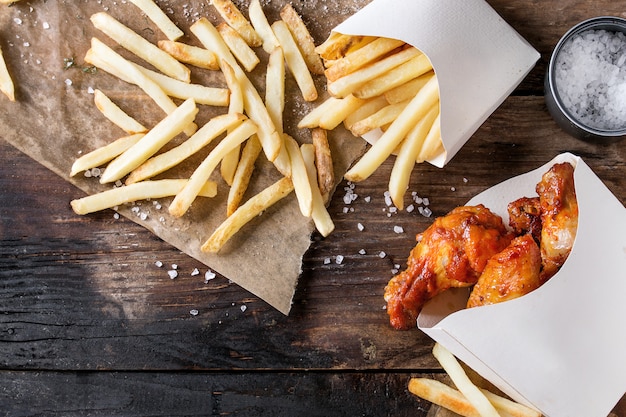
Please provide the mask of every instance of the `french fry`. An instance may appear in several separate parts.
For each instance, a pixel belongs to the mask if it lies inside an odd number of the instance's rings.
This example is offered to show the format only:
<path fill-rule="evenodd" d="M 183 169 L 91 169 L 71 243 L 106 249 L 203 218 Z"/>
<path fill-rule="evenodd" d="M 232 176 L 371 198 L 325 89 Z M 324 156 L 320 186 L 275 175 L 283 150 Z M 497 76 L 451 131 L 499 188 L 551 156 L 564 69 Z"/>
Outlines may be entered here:
<path fill-rule="evenodd" d="M 384 96 L 379 96 L 368 100 L 364 100 L 360 107 L 356 109 L 344 119 L 344 125 L 348 130 L 352 131 L 352 128 L 355 123 L 368 117 L 380 110 L 389 104 L 387 100 Z"/>
<path fill-rule="evenodd" d="M 188 99 L 180 105 L 177 109 L 167 116 L 149 131 L 135 144 L 110 163 L 106 168 L 100 179 L 101 184 L 117 181 L 139 166 L 148 159 L 179 133 L 181 133 L 194 119 L 198 111 L 198 109 L 193 99 Z"/>
<path fill-rule="evenodd" d="M 279 45 L 278 41 L 275 36 L 260 3 L 260 0 L 251 0 L 248 11 L 250 22 L 262 40 L 262 46 L 265 52 L 269 54 Z"/>
<path fill-rule="evenodd" d="M 313 38 L 299 15 L 290 3 L 288 3 L 281 9 L 280 13 L 281 19 L 285 22 L 298 46 L 310 72 L 314 74 L 320 75 L 324 74 L 324 67 L 321 59 L 315 50 L 315 46 Z"/>
<path fill-rule="evenodd" d="M 277 202 L 288 195 L 293 191 L 293 185 L 290 178 L 284 177 L 251 198 L 242 205 L 219 226 L 202 246 L 201 251 L 211 253 L 218 253 L 230 238 L 236 234 L 241 228 Z"/>
<path fill-rule="evenodd" d="M 428 82 L 428 80 L 434 76 L 434 72 L 431 71 L 392 89 L 385 92 L 384 96 L 388 102 L 388 103 L 393 104 L 400 102 L 405 101 L 415 96 L 420 89 Z"/>
<path fill-rule="evenodd" d="M 91 21 L 93 25 L 123 47 L 157 68 L 165 74 L 184 82 L 190 82 L 190 70 L 171 56 L 105 12 L 99 12 L 91 15 Z"/>
<path fill-rule="evenodd" d="M 336 97 L 344 97 L 356 91 L 365 84 L 379 77 L 400 65 L 423 54 L 415 48 L 412 47 L 404 49 L 382 59 L 352 71 L 328 83 L 328 90 L 330 94 Z M 369 98 L 375 95 L 371 95 L 363 98 Z M 346 59 L 350 58 L 353 55 L 348 55 Z"/>
<path fill-rule="evenodd" d="M 248 119 L 234 129 L 223 139 L 218 144 L 208 155 L 192 174 L 185 186 L 176 196 L 169 207 L 170 214 L 176 217 L 180 217 L 185 214 L 197 196 L 203 184 L 207 181 L 214 170 L 219 163 L 228 152 L 248 138 L 253 134 L 257 132 L 257 126 L 252 120 Z"/>
<path fill-rule="evenodd" d="M 153 0 L 129 0 L 137 7 L 162 31 L 169 40 L 174 41 L 178 39 L 184 35 L 183 31 L 179 28 L 176 25 L 159 7 Z"/>
<path fill-rule="evenodd" d="M 146 181 L 137 183 L 126 186 L 117 187 L 85 197 L 71 201 L 71 206 L 76 214 L 83 215 L 106 209 L 115 207 L 123 204 L 153 198 L 160 198 L 173 196 L 183 188 L 187 181 L 183 179 L 164 179 L 166 180 Z M 214 197 L 217 193 L 217 183 L 210 181 L 203 185 L 199 195 L 206 197 Z"/>
<path fill-rule="evenodd" d="M 376 38 L 376 39 L 353 52 L 341 58 L 329 68 L 325 72 L 327 79 L 332 82 L 357 70 L 385 55 L 397 48 L 401 47 L 405 43 L 398 40 L 387 38 Z"/>
<path fill-rule="evenodd" d="M 283 50 L 284 56 L 287 63 L 287 66 L 294 77 L 303 97 L 307 101 L 313 101 L 317 99 L 318 95 L 316 87 L 311 74 L 303 57 L 289 29 L 284 21 L 279 20 L 275 22 L 271 26 Z"/>
<path fill-rule="evenodd" d="M 481 417 L 500 417 L 498 412 L 479 388 L 473 384 L 455 357 L 444 347 L 436 342 L 433 350 L 433 354 L 450 377 L 459 390 L 475 408 Z"/>
<path fill-rule="evenodd" d="M 322 116 L 328 112 L 331 111 L 338 106 L 341 106 L 341 99 L 330 97 L 324 101 L 304 116 L 300 121 L 297 126 L 299 128 L 311 128 L 318 127 Z"/>
<path fill-rule="evenodd" d="M 307 217 L 311 217 L 313 206 L 313 200 L 311 186 L 300 148 L 295 140 L 289 136 L 285 134 L 285 146 L 291 162 L 291 170 L 292 174 L 291 178 L 293 183 L 294 189 L 299 205 L 300 210 L 303 216 Z"/>
<path fill-rule="evenodd" d="M 327 61 L 333 61 L 342 58 L 348 54 L 357 50 L 370 43 L 376 39 L 376 37 L 370 36 L 359 36 L 347 35 L 336 32 L 332 32 L 324 42 L 316 47 L 315 51 L 319 54 L 321 58 Z"/>
<path fill-rule="evenodd" d="M 0 90 L 8 97 L 10 101 L 15 101 L 15 88 L 14 83 L 9 72 L 1 49 L 0 50 Z"/>
<path fill-rule="evenodd" d="M 245 17 L 241 11 L 235 6 L 231 0 L 212 0 L 211 3 L 215 8 L 227 24 L 239 33 L 251 47 L 256 47 L 261 46 L 263 41 L 251 24 Z"/>
<path fill-rule="evenodd" d="M 439 114 L 433 123 L 432 127 L 427 136 L 425 140 L 421 150 L 417 158 L 417 162 L 422 162 L 430 159 L 443 151 L 443 145 L 441 137 L 440 115 Z"/>
<path fill-rule="evenodd" d="M 404 196 L 408 187 L 410 176 L 416 162 L 418 155 L 435 119 L 439 113 L 439 106 L 437 102 L 417 123 L 409 132 L 403 141 L 399 150 L 390 175 L 389 185 L 388 189 L 392 200 L 395 206 L 401 211 L 404 207 Z"/>
<path fill-rule="evenodd" d="M 126 180 L 127 185 L 153 177 L 177 165 L 209 144 L 220 135 L 229 129 L 233 129 L 243 122 L 246 118 L 243 114 L 237 113 L 227 113 L 229 114 L 220 115 L 213 118 L 199 129 L 195 134 L 179 145 L 147 160 L 132 171 Z"/>
<path fill-rule="evenodd" d="M 362 99 L 375 97 L 383 94 L 387 91 L 408 81 L 416 78 L 432 70 L 432 65 L 426 55 L 422 54 L 401 64 L 376 78 L 369 81 L 352 93 L 356 96 Z"/>
<path fill-rule="evenodd" d="M 438 99 L 438 89 L 437 78 L 433 77 L 419 92 L 409 103 L 398 117 L 375 143 L 370 148 L 356 164 L 346 173 L 345 178 L 356 183 L 369 177 L 395 149 L 400 143 L 408 132 L 424 115 L 428 110 Z"/>
<path fill-rule="evenodd" d="M 222 66 L 224 75 L 231 94 L 231 100 L 229 106 L 229 113 L 239 113 L 243 114 L 244 110 L 243 94 L 241 87 L 231 66 L 226 62 L 222 62 Z M 240 146 L 235 146 L 222 160 L 220 166 L 220 172 L 222 177 L 229 186 L 231 187 L 240 156 Z"/>
<path fill-rule="evenodd" d="M 327 204 L 335 187 L 335 183 L 334 166 L 326 130 L 319 128 L 315 128 L 311 130 L 312 138 L 315 154 L 315 165 L 317 173 L 317 182 L 324 204 Z"/>
<path fill-rule="evenodd" d="M 326 130 L 332 130 L 343 122 L 348 115 L 352 113 L 363 104 L 364 101 L 352 95 L 349 95 L 335 102 L 338 104 L 327 112 L 321 115 L 318 126 Z"/>
<path fill-rule="evenodd" d="M 87 52 L 85 58 L 85 62 L 95 66 L 117 77 L 126 82 L 136 85 L 140 88 L 167 114 L 172 113 L 177 107 L 173 100 L 165 93 L 161 87 L 142 72 L 131 62 L 124 58 L 97 38 L 92 38 L 91 43 L 91 47 Z M 191 135 L 197 128 L 193 122 L 185 130 L 186 135 Z"/>
<path fill-rule="evenodd" d="M 206 48 L 215 52 L 221 60 L 226 61 L 233 69 L 242 87 L 245 110 L 248 115 L 257 125 L 259 129 L 258 135 L 263 147 L 264 153 L 269 161 L 274 161 L 278 155 L 282 145 L 282 139 L 275 126 L 258 92 L 237 63 L 234 57 L 213 25 L 205 18 L 201 18 L 190 27 L 191 32 L 195 35 Z"/>
<path fill-rule="evenodd" d="M 285 83 L 284 85 L 285 74 L 284 55 L 281 47 L 276 47 L 271 53 L 269 59 L 266 73 L 265 104 L 269 114 L 272 119 L 277 130 L 281 135 L 283 132 L 283 115 L 285 104 Z"/>
<path fill-rule="evenodd" d="M 139 141 L 144 136 L 143 132 L 131 135 L 122 137 L 108 144 L 83 155 L 79 158 L 75 160 L 71 168 L 70 176 L 73 176 L 80 172 L 103 165 L 109 162 L 124 152 Z"/>
<path fill-rule="evenodd" d="M 361 136 L 371 131 L 384 126 L 389 123 L 393 122 L 402 112 L 406 108 L 410 101 L 409 99 L 407 101 L 394 104 L 389 104 L 383 107 L 379 110 L 365 118 L 354 123 L 350 129 L 353 135 L 357 136 Z"/>
<path fill-rule="evenodd" d="M 232 215 L 239 206 L 248 187 L 256 161 L 262 149 L 259 141 L 257 135 L 252 135 L 246 142 L 243 148 L 229 192 L 227 200 L 227 216 Z"/>
<path fill-rule="evenodd" d="M 335 226 L 329 213 L 326 208 L 325 203 L 319 188 L 317 185 L 317 176 L 315 164 L 315 150 L 313 144 L 303 144 L 300 149 L 307 174 L 312 194 L 312 209 L 311 216 L 318 231 L 322 236 L 326 237 L 334 230 Z"/>
<path fill-rule="evenodd" d="M 105 117 L 130 135 L 137 133 L 145 133 L 148 129 L 136 120 L 127 114 L 99 89 L 95 89 L 94 92 L 94 103 L 98 109 Z"/>
<path fill-rule="evenodd" d="M 239 33 L 227 24 L 222 22 L 217 27 L 218 31 L 236 59 L 238 60 L 247 72 L 251 72 L 259 63 L 260 59 L 252 49 L 241 36 Z"/>
<path fill-rule="evenodd" d="M 169 40 L 159 40 L 157 44 L 159 48 L 171 55 L 180 62 L 192 65 L 196 67 L 211 70 L 216 70 L 220 69 L 216 55 L 212 52 L 206 49 L 180 42 L 177 42 Z"/>

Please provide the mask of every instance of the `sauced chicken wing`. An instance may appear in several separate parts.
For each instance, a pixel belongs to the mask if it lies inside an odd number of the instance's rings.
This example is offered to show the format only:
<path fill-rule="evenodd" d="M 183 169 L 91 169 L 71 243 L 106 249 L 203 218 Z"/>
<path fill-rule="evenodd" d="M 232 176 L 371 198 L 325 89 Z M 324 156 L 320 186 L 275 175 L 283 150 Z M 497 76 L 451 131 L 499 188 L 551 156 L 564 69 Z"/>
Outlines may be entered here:
<path fill-rule="evenodd" d="M 432 225 L 417 237 L 418 242 L 411 252 L 406 270 L 391 279 L 385 289 L 385 299 L 387 303 L 387 310 L 392 326 L 397 329 L 407 329 L 415 326 L 417 317 L 425 302 L 446 289 L 453 287 L 466 287 L 475 284 L 486 265 L 489 258 L 507 247 L 513 237 L 506 229 L 501 218 L 482 205 L 458 207 L 445 216 L 436 219 Z"/>
<path fill-rule="evenodd" d="M 541 209 L 539 197 L 522 197 L 508 204 L 507 208 L 509 216 L 509 225 L 513 230 L 516 235 L 522 235 L 528 233 L 532 235 L 536 242 L 540 242 L 542 225 L 541 218 Z"/>
<path fill-rule="evenodd" d="M 541 286 L 542 282 L 540 278 L 541 262 L 540 249 L 533 237 L 529 233 L 516 238 L 503 250 L 489 259 L 486 266 L 471 293 L 467 303 L 467 308 L 497 303 L 517 298 L 530 292 Z"/>
<path fill-rule="evenodd" d="M 541 221 L 542 225 L 540 246 L 542 261 L 542 270 L 541 275 L 544 282 L 556 273 L 566 260 L 572 248 L 576 235 L 578 220 L 578 207 L 574 184 L 574 167 L 568 163 L 554 164 L 542 177 L 542 180 L 536 185 L 536 191 L 539 196 L 541 211 Z"/>

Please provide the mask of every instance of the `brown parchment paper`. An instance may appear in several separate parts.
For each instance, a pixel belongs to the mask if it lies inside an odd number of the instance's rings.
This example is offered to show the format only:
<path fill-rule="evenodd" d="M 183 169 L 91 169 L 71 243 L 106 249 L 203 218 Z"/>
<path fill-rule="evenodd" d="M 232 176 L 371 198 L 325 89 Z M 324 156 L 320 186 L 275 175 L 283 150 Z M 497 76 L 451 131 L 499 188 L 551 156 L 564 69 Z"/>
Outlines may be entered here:
<path fill-rule="evenodd" d="M 16 86 L 16 103 L 0 96 L 0 137 L 88 194 L 104 190 L 110 187 L 82 174 L 69 178 L 70 167 L 77 157 L 124 135 L 123 131 L 104 118 L 93 104 L 93 89 L 100 89 L 125 111 L 149 128 L 166 116 L 141 90 L 102 71 L 91 71 L 83 61 L 92 36 L 97 37 L 131 60 L 149 66 L 125 51 L 92 26 L 89 17 L 95 12 L 107 12 L 154 43 L 166 37 L 134 5 L 126 1 L 90 0 L 62 1 L 24 0 L 10 6 L 0 5 L 0 46 Z M 212 199 L 198 198 L 184 218 L 176 219 L 168 215 L 167 207 L 171 199 L 159 199 L 160 210 L 151 201 L 118 207 L 120 213 L 145 227 L 167 242 L 261 298 L 284 314 L 288 314 L 302 265 L 302 257 L 308 248 L 313 227 L 312 222 L 301 215 L 293 193 L 242 229 L 218 255 L 202 254 L 200 246 L 225 217 L 225 203 L 228 190 L 216 171 L 213 177 L 219 183 L 218 196 Z M 353 0 L 344 2 L 322 1 L 291 2 L 303 17 L 317 44 L 321 43 L 335 26 L 370 1 Z M 181 41 L 200 46 L 188 28 L 200 17 L 207 17 L 213 24 L 222 21 L 208 1 L 157 1 L 160 6 L 185 33 Z M 295 128 L 301 117 L 316 104 L 303 102 L 292 76 L 286 75 L 285 131 L 302 143 L 310 141 L 310 132 Z M 341 179 L 351 162 L 363 152 L 365 143 L 340 128 L 329 134 L 337 179 Z M 248 197 L 280 178 L 276 169 L 261 156 L 251 182 Z M 179 166 L 156 178 L 187 178 L 208 152 L 210 147 Z M 213 86 L 226 87 L 221 73 L 192 68 L 192 82 Z M 261 48 L 257 50 L 262 62 L 250 76 L 262 95 L 267 56 Z M 227 109 L 199 105 L 200 111 L 195 121 L 200 126 L 217 114 L 225 113 Z M 279 11 L 286 1 L 261 1 L 270 23 L 279 18 Z M 320 101 L 325 98 L 324 79 L 317 78 Z M 246 15 L 248 2 L 234 1 Z M 186 138 L 180 136 L 168 146 L 173 146 Z"/>

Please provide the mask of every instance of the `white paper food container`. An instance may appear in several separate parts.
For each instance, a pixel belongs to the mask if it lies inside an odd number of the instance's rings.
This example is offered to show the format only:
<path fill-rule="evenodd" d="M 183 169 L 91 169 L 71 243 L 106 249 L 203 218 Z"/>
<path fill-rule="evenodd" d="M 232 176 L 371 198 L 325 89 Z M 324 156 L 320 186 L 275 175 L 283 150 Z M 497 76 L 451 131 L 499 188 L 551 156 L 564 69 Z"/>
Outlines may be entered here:
<path fill-rule="evenodd" d="M 366 35 L 399 39 L 418 48 L 429 57 L 438 78 L 440 95 L 441 131 L 445 152 L 429 162 L 441 168 L 450 160 L 481 125 L 518 85 L 534 66 L 541 55 L 507 23 L 484 0 L 374 0 L 334 29 L 335 32 L 353 35 Z M 380 132 L 363 137 L 369 142 L 376 140 Z"/>
<path fill-rule="evenodd" d="M 567 161 L 575 164 L 574 178 L 579 208 L 579 220 L 576 239 L 569 257 L 558 273 L 539 289 L 520 298 L 499 304 L 469 309 L 464 309 L 469 294 L 468 290 L 444 292 L 426 305 L 418 318 L 418 327 L 515 400 L 536 408 L 548 417 L 606 417 L 626 391 L 626 333 L 624 323 L 626 313 L 626 210 L 619 201 L 580 158 L 566 153 L 534 171 L 511 179 L 493 187 L 469 201 L 468 205 L 483 204 L 509 222 L 505 205 L 519 197 L 536 195 L 535 186 L 553 163 Z"/>

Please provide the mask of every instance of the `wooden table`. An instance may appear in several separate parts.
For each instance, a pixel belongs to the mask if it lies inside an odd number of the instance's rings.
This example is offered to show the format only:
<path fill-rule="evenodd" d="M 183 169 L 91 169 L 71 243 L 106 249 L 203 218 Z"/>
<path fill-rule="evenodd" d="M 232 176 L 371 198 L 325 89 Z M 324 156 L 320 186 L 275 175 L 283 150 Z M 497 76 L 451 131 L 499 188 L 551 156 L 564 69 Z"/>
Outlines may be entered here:
<path fill-rule="evenodd" d="M 372 177 L 354 188 L 359 198 L 348 206 L 343 201 L 345 182 L 341 184 L 329 207 L 337 229 L 328 239 L 315 235 L 306 255 L 291 314 L 287 317 L 221 276 L 205 283 L 204 274 L 208 268 L 165 243 L 129 220 L 114 218 L 112 210 L 81 217 L 72 212 L 67 202 L 83 193 L 0 140 L 0 415 L 17 415 L 206 415 L 433 416 L 437 409 L 407 392 L 408 377 L 420 375 L 441 377 L 442 370 L 431 354 L 433 342 L 417 329 L 401 333 L 390 329 L 381 293 L 396 268 L 403 268 L 415 235 L 433 221 L 415 212 L 390 213 L 383 199 L 391 166 L 389 161 Z M 545 108 L 542 83 L 550 51 L 567 28 L 586 18 L 601 14 L 625 16 L 626 1 L 598 0 L 525 1 L 489 0 L 490 4 L 542 54 L 536 68 L 484 124 L 444 170 L 424 164 L 414 170 L 410 190 L 428 198 L 434 216 L 441 215 L 502 180 L 534 169 L 565 150 L 581 156 L 622 203 L 626 202 L 626 149 L 624 142 L 602 145 L 575 140 L 559 129 Z M 626 417 L 626 399 L 614 411 L 617 416 Z M 166 270 L 176 263 L 179 276 L 170 280 Z M 404 233 L 394 233 L 395 225 L 403 226 Z"/>

